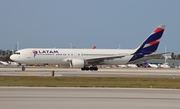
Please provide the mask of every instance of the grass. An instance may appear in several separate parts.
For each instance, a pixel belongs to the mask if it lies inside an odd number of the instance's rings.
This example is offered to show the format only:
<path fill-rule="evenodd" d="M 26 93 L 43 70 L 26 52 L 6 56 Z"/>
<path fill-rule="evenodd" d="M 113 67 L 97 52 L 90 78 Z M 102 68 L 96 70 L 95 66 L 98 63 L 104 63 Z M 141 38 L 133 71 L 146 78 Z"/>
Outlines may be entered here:
<path fill-rule="evenodd" d="M 47 77 L 29 76 L 0 76 L 0 86 L 19 86 L 38 87 L 106 87 L 131 88 L 148 88 L 152 85 L 153 88 L 167 88 L 180 89 L 180 79 L 176 78 L 177 79 L 169 78 L 130 78 L 112 77 Z"/>

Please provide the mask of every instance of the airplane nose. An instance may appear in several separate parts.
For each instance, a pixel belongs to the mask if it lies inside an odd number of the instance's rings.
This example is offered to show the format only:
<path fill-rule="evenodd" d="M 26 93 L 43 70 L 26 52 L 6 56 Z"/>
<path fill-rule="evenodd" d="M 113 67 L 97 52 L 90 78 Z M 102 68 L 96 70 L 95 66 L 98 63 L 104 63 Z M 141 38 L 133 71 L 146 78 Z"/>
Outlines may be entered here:
<path fill-rule="evenodd" d="M 15 60 L 15 56 L 13 54 L 12 56 L 11 54 L 10 59 L 14 61 Z"/>
<path fill-rule="evenodd" d="M 12 54 L 10 57 L 11 60 L 13 60 Z"/>

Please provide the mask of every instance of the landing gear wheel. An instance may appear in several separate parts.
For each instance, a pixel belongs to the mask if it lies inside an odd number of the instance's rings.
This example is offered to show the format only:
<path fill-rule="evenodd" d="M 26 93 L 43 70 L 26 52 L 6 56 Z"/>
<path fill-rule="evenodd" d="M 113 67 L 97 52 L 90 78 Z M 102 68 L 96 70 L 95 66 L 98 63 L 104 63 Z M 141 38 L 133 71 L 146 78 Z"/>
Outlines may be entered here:
<path fill-rule="evenodd" d="M 94 67 L 90 67 L 90 71 L 93 71 L 94 69 Z"/>
<path fill-rule="evenodd" d="M 90 68 L 89 67 L 85 67 L 85 69 L 87 72 Z"/>
<path fill-rule="evenodd" d="M 90 71 L 88 70 L 93 71 L 97 71 L 98 69 L 98 67 L 82 67 L 81 70 L 83 71 L 87 70 L 85 71 Z"/>
<path fill-rule="evenodd" d="M 93 67 L 93 70 L 97 71 L 98 69 L 98 67 Z"/>
<path fill-rule="evenodd" d="M 84 71 L 85 69 L 85 67 L 82 67 L 81 70 Z"/>
<path fill-rule="evenodd" d="M 25 71 L 25 66 L 22 66 L 22 71 Z"/>
<path fill-rule="evenodd" d="M 82 71 L 86 70 L 87 71 L 91 69 L 88 67 L 82 67 L 81 69 Z"/>

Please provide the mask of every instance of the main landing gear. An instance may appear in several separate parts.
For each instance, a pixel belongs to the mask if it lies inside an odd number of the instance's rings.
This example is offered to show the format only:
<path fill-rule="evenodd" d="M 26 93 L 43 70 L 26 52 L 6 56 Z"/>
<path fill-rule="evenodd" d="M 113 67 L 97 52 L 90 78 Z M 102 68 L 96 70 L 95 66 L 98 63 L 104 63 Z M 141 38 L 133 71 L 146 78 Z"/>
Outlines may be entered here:
<path fill-rule="evenodd" d="M 83 71 L 87 70 L 85 71 L 91 70 L 89 71 L 94 71 L 92 70 L 97 71 L 98 69 L 98 67 L 82 67 L 81 70 Z"/>

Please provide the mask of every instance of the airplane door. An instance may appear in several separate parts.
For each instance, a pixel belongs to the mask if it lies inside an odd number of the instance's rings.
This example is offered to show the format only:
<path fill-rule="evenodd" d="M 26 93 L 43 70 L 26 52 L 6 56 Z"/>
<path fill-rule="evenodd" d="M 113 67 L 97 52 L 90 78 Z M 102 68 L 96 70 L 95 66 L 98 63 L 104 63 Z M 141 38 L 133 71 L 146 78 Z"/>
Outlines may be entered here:
<path fill-rule="evenodd" d="M 26 57 L 30 59 L 31 57 L 32 59 L 33 53 L 32 52 L 28 52 L 26 55 L 28 56 Z"/>

